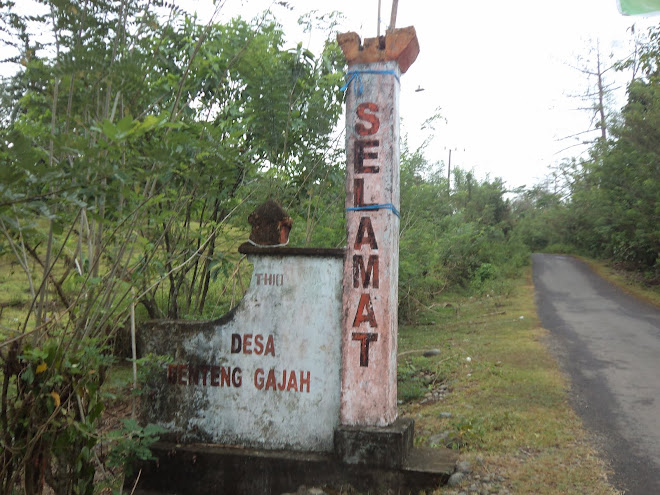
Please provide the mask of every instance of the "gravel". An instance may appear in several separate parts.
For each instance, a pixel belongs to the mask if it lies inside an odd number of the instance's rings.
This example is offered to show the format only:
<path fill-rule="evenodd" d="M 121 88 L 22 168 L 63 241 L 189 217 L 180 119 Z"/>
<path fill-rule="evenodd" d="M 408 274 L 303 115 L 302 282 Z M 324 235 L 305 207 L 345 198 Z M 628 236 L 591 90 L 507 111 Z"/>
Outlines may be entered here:
<path fill-rule="evenodd" d="M 505 477 L 493 473 L 477 474 L 473 469 L 472 463 L 465 461 L 457 462 L 456 471 L 450 478 L 446 488 L 442 490 L 442 495 L 512 495 L 508 487 L 507 489 L 507 481 Z M 479 465 L 483 465 L 483 457 L 477 456 L 474 461 Z"/>

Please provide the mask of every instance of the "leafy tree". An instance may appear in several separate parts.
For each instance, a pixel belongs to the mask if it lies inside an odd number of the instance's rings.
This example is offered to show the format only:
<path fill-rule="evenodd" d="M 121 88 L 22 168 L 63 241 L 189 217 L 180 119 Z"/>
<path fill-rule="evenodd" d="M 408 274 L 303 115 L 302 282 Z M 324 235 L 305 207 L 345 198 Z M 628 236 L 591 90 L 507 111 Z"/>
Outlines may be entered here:
<path fill-rule="evenodd" d="M 337 164 L 332 133 L 341 111 L 340 72 L 344 62 L 337 44 L 328 42 L 319 58 L 301 47 L 285 50 L 282 30 L 271 17 L 202 26 L 174 6 L 151 0 L 62 0 L 47 3 L 45 15 L 18 15 L 12 2 L 0 2 L 0 29 L 14 41 L 21 70 L 0 85 L 3 106 L 0 131 L 0 251 L 11 254 L 22 268 L 30 294 L 27 315 L 16 328 L 1 330 L 8 337 L 1 347 L 2 377 L 0 480 L 1 493 L 10 493 L 22 478 L 27 494 L 41 493 L 47 483 L 59 493 L 92 493 L 95 467 L 96 422 L 103 408 L 103 370 L 110 364 L 108 344 L 127 323 L 132 305 L 140 304 L 150 317 L 202 316 L 207 309 L 213 279 L 240 273 L 234 266 L 235 232 L 245 240 L 244 222 L 233 226 L 234 218 L 265 198 L 255 198 L 260 193 L 287 198 L 297 212 L 307 211 L 309 241 L 324 211 L 318 197 L 326 195 L 321 183 L 327 176 L 337 183 Z M 155 7 L 170 9 L 164 20 Z M 64 437 L 74 449 L 60 449 Z M 40 33 L 51 33 L 46 45 Z M 316 197 L 316 208 L 305 202 Z"/>
<path fill-rule="evenodd" d="M 531 189 L 522 191 L 514 201 L 512 206 L 514 225 L 514 235 L 532 251 L 536 252 L 560 248 L 566 249 L 565 216 L 566 207 L 562 200 L 561 195 L 548 191 L 545 187 L 537 186 Z"/>
<path fill-rule="evenodd" d="M 660 274 L 659 258 L 660 232 L 658 228 L 659 195 L 657 185 L 660 179 L 657 163 L 660 156 L 660 103 L 658 63 L 660 55 L 660 32 L 655 28 L 650 30 L 647 42 L 639 44 L 629 59 L 617 65 L 620 70 L 631 70 L 633 75 L 627 91 L 628 99 L 619 117 L 612 120 L 608 135 L 603 133 L 600 139 L 592 145 L 589 158 L 573 162 L 562 169 L 571 195 L 563 196 L 554 206 L 534 215 L 546 221 L 546 227 L 538 226 L 537 232 L 542 232 L 546 239 L 554 238 L 571 245 L 589 255 L 610 259 L 646 273 L 650 281 L 657 281 Z M 554 235 L 546 228 L 553 221 Z"/>
<path fill-rule="evenodd" d="M 402 319 L 410 321 L 415 319 L 420 308 L 429 305 L 444 292 L 465 290 L 472 291 L 498 291 L 497 285 L 527 262 L 528 250 L 518 237 L 512 235 L 513 219 L 509 202 L 505 197 L 506 191 L 500 179 L 479 181 L 469 172 L 454 168 L 453 187 L 449 196 L 447 178 L 440 166 L 430 164 L 425 157 L 425 145 L 414 151 L 404 148 L 401 157 L 401 215 L 399 293 L 399 313 Z"/>

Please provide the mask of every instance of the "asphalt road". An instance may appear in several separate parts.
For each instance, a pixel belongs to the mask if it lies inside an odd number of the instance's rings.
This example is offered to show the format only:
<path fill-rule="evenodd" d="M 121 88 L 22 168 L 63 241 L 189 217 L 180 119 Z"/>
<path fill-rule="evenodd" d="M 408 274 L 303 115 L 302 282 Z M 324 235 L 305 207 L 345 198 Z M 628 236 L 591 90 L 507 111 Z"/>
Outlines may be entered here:
<path fill-rule="evenodd" d="M 628 495 L 660 495 L 660 310 L 619 290 L 592 272 L 585 264 L 570 257 L 534 254 L 533 269 L 538 312 L 543 326 L 551 332 L 551 344 L 563 368 L 571 376 L 573 405 L 597 440 L 611 464 L 614 474 L 611 481 Z"/>

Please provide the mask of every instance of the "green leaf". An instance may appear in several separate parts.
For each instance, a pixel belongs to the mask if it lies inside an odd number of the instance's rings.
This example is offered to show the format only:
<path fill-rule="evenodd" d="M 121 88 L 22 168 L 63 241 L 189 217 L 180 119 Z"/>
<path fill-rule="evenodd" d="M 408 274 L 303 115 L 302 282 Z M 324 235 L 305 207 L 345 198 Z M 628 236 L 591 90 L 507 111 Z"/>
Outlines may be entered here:
<path fill-rule="evenodd" d="M 31 385 L 34 381 L 34 373 L 31 367 L 27 367 L 22 373 L 21 376 L 22 380 Z"/>
<path fill-rule="evenodd" d="M 105 136 L 112 140 L 114 140 L 116 137 L 119 131 L 115 125 L 113 123 L 106 119 L 107 120 L 104 120 L 102 124 L 101 129 Z"/>

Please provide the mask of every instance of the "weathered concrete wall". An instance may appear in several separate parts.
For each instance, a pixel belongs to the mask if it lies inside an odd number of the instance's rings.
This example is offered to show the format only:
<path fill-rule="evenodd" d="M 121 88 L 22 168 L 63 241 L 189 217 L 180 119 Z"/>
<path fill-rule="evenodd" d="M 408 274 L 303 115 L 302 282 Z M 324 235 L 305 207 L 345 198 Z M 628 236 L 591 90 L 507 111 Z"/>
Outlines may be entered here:
<path fill-rule="evenodd" d="M 328 453 L 272 452 L 225 448 L 218 446 L 183 446 L 170 443 L 159 443 L 151 449 L 158 458 L 158 462 L 141 462 L 135 466 L 134 475 L 139 473 L 138 493 L 149 494 L 162 493 L 184 495 L 217 494 L 228 495 L 279 495 L 286 492 L 296 492 L 301 485 L 334 488 L 334 493 L 346 493 L 345 487 L 349 485 L 361 493 L 382 494 L 387 493 L 416 494 L 423 490 L 430 494 L 440 485 L 445 483 L 454 470 L 458 455 L 454 450 L 428 449 L 413 452 L 402 468 L 389 468 L 376 465 L 354 464 L 343 464 L 335 455 Z M 135 479 L 128 478 L 125 487 L 128 493 L 134 487 Z"/>
<path fill-rule="evenodd" d="M 158 322 L 143 330 L 140 336 L 142 354 L 170 355 L 173 363 L 161 367 L 150 382 L 143 404 L 144 419 L 167 427 L 176 441 L 230 444 L 271 449 L 290 449 L 306 451 L 331 451 L 333 447 L 333 432 L 339 421 L 340 376 L 341 299 L 343 252 L 335 252 L 329 256 L 310 256 L 306 250 L 284 248 L 267 250 L 270 254 L 249 256 L 255 268 L 248 291 L 235 310 L 216 322 Z M 249 248 L 253 252 L 259 252 L 259 248 Z"/>

